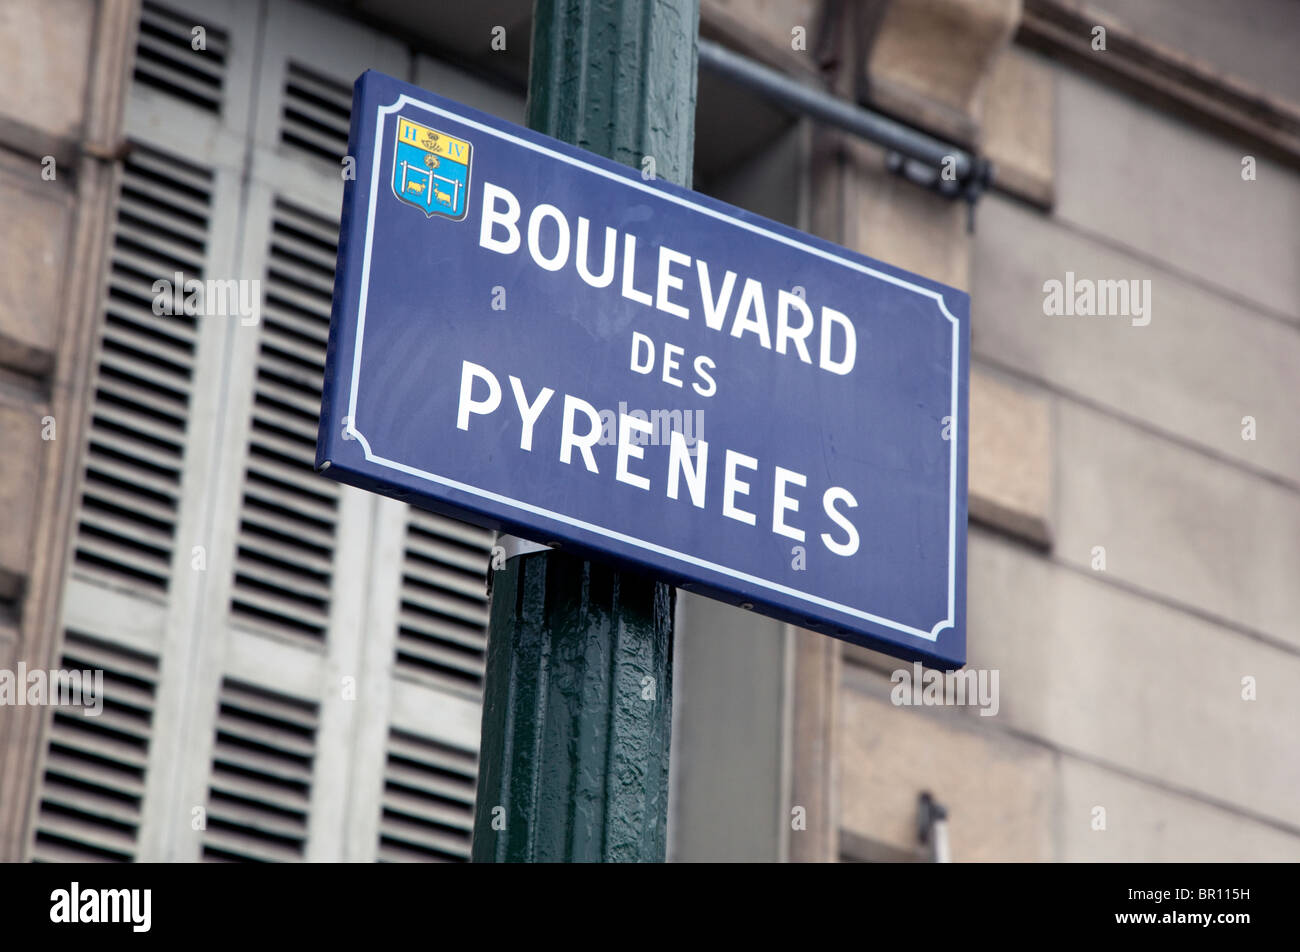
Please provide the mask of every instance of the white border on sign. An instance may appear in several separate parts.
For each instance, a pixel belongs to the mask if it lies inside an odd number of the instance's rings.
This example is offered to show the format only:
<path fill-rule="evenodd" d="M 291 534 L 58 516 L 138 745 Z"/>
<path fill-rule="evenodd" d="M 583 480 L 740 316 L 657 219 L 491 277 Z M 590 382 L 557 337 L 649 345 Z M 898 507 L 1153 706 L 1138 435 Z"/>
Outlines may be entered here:
<path fill-rule="evenodd" d="M 933 642 L 944 629 L 955 626 L 957 451 L 959 424 L 958 391 L 960 324 L 947 307 L 942 294 L 715 210 L 486 125 L 403 94 L 391 105 L 378 107 L 364 253 L 346 433 L 359 442 L 369 462 L 615 540 L 813 604 Z M 374 220 L 385 116 L 409 104 L 522 147 L 684 207 L 934 300 L 952 327 L 951 416 L 954 428 L 950 442 L 950 478 L 947 616 L 927 631 L 802 591 L 566 515 L 377 456 L 355 424 L 358 387 L 368 294 Z"/>

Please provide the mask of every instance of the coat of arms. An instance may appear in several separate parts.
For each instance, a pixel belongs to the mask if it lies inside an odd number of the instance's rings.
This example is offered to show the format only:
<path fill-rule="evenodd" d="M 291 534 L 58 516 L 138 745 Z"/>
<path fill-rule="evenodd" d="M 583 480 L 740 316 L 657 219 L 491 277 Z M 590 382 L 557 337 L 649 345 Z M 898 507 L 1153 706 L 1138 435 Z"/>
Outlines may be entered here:
<path fill-rule="evenodd" d="M 472 148 L 469 143 L 399 116 L 396 134 L 392 185 L 397 198 L 422 210 L 429 217 L 438 214 L 457 220 L 465 218 Z"/>

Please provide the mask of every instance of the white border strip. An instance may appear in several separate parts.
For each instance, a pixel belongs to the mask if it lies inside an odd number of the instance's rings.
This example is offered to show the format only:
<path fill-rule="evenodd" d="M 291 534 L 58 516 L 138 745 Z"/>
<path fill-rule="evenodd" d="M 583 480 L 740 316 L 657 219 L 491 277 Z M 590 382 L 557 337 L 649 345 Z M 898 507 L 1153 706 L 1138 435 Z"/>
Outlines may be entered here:
<path fill-rule="evenodd" d="M 813 604 L 932 642 L 945 628 L 954 627 L 955 605 L 957 458 L 959 424 L 959 369 L 960 325 L 940 293 L 706 207 L 664 191 L 402 94 L 394 104 L 378 107 L 357 324 L 346 433 L 359 441 L 367 461 L 668 557 Z M 479 131 L 759 235 L 932 299 L 952 326 L 951 411 L 949 529 L 947 617 L 927 631 L 901 623 L 615 531 L 375 455 L 356 425 L 356 408 L 368 293 L 374 223 L 385 115 L 397 112 L 407 103 Z"/>

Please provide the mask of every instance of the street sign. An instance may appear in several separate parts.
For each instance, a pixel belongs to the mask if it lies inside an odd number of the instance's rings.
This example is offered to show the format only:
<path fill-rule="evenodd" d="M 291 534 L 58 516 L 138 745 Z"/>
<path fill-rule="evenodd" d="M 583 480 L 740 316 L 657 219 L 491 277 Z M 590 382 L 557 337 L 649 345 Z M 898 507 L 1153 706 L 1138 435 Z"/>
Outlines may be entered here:
<path fill-rule="evenodd" d="M 316 467 L 331 478 L 583 555 L 627 562 L 679 586 L 901 657 L 949 667 L 964 664 L 969 303 L 967 294 L 654 178 L 649 165 L 631 169 L 374 72 L 366 72 L 355 85 L 350 145 L 357 176 L 346 183 Z"/>

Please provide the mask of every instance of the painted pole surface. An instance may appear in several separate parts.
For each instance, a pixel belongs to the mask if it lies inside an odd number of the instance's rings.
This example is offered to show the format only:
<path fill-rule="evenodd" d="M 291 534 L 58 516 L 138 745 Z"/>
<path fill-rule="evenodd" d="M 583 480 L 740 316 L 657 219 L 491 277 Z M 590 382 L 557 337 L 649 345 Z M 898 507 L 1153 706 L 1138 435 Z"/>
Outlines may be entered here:
<path fill-rule="evenodd" d="M 472 861 L 662 861 L 665 856 L 672 685 L 674 589 L 646 577 L 556 551 L 515 556 L 494 573 Z M 531 128 L 687 187 L 692 178 L 698 0 L 538 0 L 535 5 L 527 115 Z"/>

